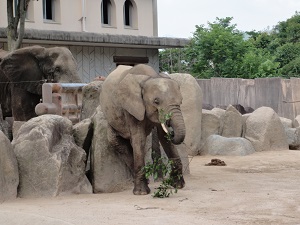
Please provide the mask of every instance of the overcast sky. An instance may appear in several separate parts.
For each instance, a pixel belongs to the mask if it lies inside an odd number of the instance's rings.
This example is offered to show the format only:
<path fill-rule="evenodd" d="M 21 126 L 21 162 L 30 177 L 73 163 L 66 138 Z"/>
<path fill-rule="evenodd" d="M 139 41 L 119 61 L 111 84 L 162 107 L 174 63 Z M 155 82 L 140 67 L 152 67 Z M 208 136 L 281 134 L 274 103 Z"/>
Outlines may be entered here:
<path fill-rule="evenodd" d="M 207 22 L 214 22 L 217 17 L 222 18 L 229 17 L 233 17 L 232 23 L 237 24 L 237 29 L 244 31 L 249 31 L 253 30 L 260 31 L 275 25 L 280 21 L 284 21 L 294 15 L 296 11 L 300 12 L 300 0 L 157 0 L 158 4 L 158 34 L 162 37 L 174 37 L 187 38 L 192 36 L 192 34 L 195 30 L 195 25 L 207 24 Z"/>

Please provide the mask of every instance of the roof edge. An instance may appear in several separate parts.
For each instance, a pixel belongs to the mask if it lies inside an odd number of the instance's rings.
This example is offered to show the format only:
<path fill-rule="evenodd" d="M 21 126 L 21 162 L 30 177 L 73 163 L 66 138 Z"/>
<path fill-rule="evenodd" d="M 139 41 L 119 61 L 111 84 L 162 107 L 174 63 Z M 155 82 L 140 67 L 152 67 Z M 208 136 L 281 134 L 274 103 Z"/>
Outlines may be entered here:
<path fill-rule="evenodd" d="M 147 48 L 181 48 L 185 46 L 189 43 L 190 39 L 181 38 L 159 37 L 138 36 L 128 35 L 121 35 L 102 33 L 80 32 L 72 32 L 52 30 L 48 30 L 26 29 L 24 34 L 23 43 L 39 43 L 43 42 L 49 43 L 81 45 L 96 46 L 111 46 L 124 47 Z M 7 39 L 6 28 L 0 28 L 0 39 Z"/>

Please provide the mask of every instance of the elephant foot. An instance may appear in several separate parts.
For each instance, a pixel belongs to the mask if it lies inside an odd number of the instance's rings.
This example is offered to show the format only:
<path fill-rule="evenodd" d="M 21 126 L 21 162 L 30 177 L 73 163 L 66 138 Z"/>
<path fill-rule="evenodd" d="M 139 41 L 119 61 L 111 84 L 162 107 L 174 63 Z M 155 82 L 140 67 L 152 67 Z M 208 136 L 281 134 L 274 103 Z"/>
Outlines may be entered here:
<path fill-rule="evenodd" d="M 182 175 L 178 176 L 178 174 L 175 178 L 173 175 L 173 182 L 172 186 L 175 188 L 180 189 L 184 188 L 185 184 L 185 183 L 184 179 Z"/>
<path fill-rule="evenodd" d="M 150 193 L 150 188 L 149 188 L 147 183 L 143 182 L 139 183 L 141 184 L 135 184 L 133 192 L 134 195 L 146 195 Z"/>
<path fill-rule="evenodd" d="M 134 187 L 133 194 L 136 195 L 146 195 L 150 193 L 150 188 L 148 186 L 148 180 L 146 179 L 144 174 L 142 170 L 136 174 L 136 175 L 134 183 Z"/>

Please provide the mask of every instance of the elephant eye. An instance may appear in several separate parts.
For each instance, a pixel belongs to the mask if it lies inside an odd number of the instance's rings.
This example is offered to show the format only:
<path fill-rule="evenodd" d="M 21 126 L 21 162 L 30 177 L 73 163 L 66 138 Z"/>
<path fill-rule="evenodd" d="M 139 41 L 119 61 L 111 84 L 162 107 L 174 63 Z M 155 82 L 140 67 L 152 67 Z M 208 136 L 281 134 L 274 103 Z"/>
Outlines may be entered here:
<path fill-rule="evenodd" d="M 59 72 L 60 71 L 60 67 L 55 67 L 55 72 Z"/>
<path fill-rule="evenodd" d="M 155 104 L 159 105 L 159 99 L 157 98 L 155 98 L 154 101 Z"/>

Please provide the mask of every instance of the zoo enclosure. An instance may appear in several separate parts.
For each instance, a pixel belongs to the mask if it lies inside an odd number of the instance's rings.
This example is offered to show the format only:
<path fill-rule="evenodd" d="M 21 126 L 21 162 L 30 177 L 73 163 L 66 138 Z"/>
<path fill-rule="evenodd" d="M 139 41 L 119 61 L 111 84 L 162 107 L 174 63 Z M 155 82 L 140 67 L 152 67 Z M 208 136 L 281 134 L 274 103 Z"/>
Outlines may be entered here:
<path fill-rule="evenodd" d="M 196 79 L 201 88 L 203 93 L 203 103 L 211 105 L 215 107 L 219 105 L 226 106 L 230 104 L 234 105 L 239 104 L 245 107 L 250 107 L 254 109 L 264 106 L 273 108 L 275 112 L 277 112 L 279 116 L 294 120 L 295 117 L 300 114 L 300 78 L 296 78 L 284 79 L 276 77 L 272 78 L 260 78 L 252 79 L 228 78 Z"/>

